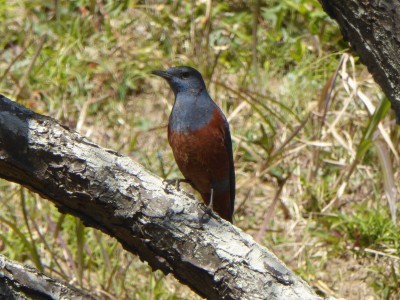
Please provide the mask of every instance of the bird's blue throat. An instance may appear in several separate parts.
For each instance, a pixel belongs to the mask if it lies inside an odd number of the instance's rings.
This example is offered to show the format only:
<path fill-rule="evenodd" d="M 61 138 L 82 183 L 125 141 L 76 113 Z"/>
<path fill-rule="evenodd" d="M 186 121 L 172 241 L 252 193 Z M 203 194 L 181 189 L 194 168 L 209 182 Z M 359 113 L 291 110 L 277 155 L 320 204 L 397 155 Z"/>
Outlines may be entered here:
<path fill-rule="evenodd" d="M 202 91 L 197 95 L 194 98 L 192 93 L 189 97 L 186 93 L 178 93 L 175 99 L 174 107 L 173 107 L 170 118 L 170 129 L 175 131 L 184 133 L 201 129 L 210 122 L 213 116 L 214 109 L 218 106 L 214 103 L 206 91 Z"/>

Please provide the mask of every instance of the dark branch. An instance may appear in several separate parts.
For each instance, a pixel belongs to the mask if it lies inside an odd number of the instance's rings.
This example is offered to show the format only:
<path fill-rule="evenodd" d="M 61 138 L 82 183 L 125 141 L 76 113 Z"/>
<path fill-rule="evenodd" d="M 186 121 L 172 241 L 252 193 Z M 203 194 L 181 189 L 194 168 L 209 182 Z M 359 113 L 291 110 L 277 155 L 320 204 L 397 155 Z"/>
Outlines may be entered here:
<path fill-rule="evenodd" d="M 209 299 L 319 299 L 305 282 L 300 279 L 294 274 L 270 252 L 256 243 L 250 236 L 214 215 L 207 220 L 202 219 L 204 207 L 195 200 L 169 186 L 165 186 L 160 178 L 153 175 L 127 157 L 113 151 L 102 148 L 50 118 L 35 113 L 0 95 L 0 177 L 19 183 L 53 202 L 61 211 L 78 217 L 87 225 L 97 228 L 114 237 L 129 251 L 138 255 L 155 269 L 160 269 L 165 273 L 171 273 L 182 282 L 188 285 L 199 294 Z"/>
<path fill-rule="evenodd" d="M 94 298 L 82 291 L 65 283 L 50 278 L 42 274 L 35 269 L 15 262 L 0 255 L 0 299 L 4 300 L 13 299 L 34 299 L 38 300 L 43 299 L 66 299 L 89 300 L 94 300 Z"/>
<path fill-rule="evenodd" d="M 389 99 L 396 114 L 397 123 L 400 124 L 400 3 L 395 0 L 388 0 L 382 1 L 374 0 L 370 1 L 352 0 L 319 0 L 327 13 L 338 22 L 339 26 L 344 37 L 357 52 L 361 59 Z"/>

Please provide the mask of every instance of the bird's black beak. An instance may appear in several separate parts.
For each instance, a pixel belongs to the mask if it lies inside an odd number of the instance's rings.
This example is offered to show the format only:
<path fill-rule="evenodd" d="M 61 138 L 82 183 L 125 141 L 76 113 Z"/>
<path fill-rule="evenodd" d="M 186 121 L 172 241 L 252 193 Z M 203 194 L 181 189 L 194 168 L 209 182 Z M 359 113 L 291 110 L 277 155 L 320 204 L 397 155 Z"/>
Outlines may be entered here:
<path fill-rule="evenodd" d="M 167 72 L 165 71 L 159 70 L 155 70 L 150 72 L 153 74 L 159 76 L 167 80 L 171 79 L 173 76 Z"/>

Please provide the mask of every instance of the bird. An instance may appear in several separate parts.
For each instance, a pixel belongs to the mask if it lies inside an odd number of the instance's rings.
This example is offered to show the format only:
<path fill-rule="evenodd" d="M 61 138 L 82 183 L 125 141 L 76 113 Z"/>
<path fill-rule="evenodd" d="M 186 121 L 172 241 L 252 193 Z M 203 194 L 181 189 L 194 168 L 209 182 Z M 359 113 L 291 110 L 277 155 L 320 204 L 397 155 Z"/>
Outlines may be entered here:
<path fill-rule="evenodd" d="M 198 70 L 189 66 L 178 66 L 163 70 L 155 70 L 150 73 L 161 77 L 167 81 L 175 96 L 174 104 L 168 121 L 168 140 L 177 164 L 186 181 L 190 183 L 200 194 L 206 205 L 224 219 L 232 223 L 235 197 L 235 174 L 231 135 L 228 121 L 220 108 L 212 99 L 207 91 L 205 83 L 201 74 Z"/>

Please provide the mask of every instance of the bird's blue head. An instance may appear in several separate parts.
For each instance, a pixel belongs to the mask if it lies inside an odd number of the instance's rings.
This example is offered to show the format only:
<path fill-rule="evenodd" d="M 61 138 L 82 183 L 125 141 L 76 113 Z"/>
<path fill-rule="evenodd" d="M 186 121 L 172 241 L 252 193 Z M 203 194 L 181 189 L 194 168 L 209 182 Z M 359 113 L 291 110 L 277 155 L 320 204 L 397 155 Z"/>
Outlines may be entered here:
<path fill-rule="evenodd" d="M 206 89 L 204 81 L 200 72 L 193 68 L 188 66 L 179 66 L 177 67 L 173 67 L 165 71 L 157 70 L 152 72 L 152 74 L 159 76 L 165 79 L 169 84 L 175 95 L 175 96 L 179 93 L 183 93 L 188 92 L 197 94 Z"/>

